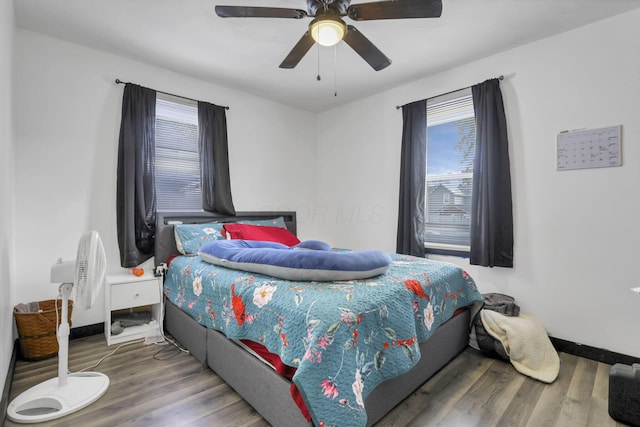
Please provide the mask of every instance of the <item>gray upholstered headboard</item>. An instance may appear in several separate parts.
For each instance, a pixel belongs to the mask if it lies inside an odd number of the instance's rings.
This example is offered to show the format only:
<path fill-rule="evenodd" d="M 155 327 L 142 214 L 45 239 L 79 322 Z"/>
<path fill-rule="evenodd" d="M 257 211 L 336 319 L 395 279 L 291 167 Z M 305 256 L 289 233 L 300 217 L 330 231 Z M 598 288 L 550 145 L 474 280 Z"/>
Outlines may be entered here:
<path fill-rule="evenodd" d="M 253 212 L 239 212 L 234 216 L 220 214 L 208 212 L 176 212 L 158 211 L 156 217 L 155 260 L 155 265 L 159 265 L 165 262 L 170 256 L 178 253 L 174 237 L 173 224 L 177 224 L 182 223 L 186 224 L 209 223 L 221 223 L 236 222 L 242 220 L 256 220 L 277 218 L 281 216 L 283 217 L 288 230 L 294 234 L 297 234 L 296 211 L 275 211 Z"/>

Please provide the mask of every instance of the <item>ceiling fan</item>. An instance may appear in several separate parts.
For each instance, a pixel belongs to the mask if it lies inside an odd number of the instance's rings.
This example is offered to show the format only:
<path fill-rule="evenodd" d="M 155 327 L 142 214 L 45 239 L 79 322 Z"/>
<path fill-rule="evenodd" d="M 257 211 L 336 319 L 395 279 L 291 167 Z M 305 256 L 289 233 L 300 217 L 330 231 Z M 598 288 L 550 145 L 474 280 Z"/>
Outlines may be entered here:
<path fill-rule="evenodd" d="M 346 16 L 355 21 L 390 19 L 423 18 L 433 18 L 440 17 L 442 12 L 442 0 L 392 0 L 363 3 L 351 5 L 351 0 L 307 0 L 307 10 L 271 7 L 231 6 L 215 6 L 216 15 L 225 18 L 280 18 L 301 19 L 307 17 L 313 18 L 308 29 L 280 65 L 280 68 L 294 68 L 315 43 L 325 46 L 332 46 L 343 40 L 376 71 L 382 70 L 391 64 L 391 60 L 384 55 L 376 46 L 352 25 L 347 25 L 342 18 Z"/>

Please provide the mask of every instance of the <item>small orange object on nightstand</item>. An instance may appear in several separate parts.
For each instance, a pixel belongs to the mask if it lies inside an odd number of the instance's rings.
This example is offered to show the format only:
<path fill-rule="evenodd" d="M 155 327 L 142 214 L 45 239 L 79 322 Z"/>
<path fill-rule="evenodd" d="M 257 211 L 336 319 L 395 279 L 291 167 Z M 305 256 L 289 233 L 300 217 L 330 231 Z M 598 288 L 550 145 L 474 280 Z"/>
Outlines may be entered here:
<path fill-rule="evenodd" d="M 130 269 L 131 274 L 138 277 L 144 275 L 144 269 L 139 267 L 135 267 Z"/>

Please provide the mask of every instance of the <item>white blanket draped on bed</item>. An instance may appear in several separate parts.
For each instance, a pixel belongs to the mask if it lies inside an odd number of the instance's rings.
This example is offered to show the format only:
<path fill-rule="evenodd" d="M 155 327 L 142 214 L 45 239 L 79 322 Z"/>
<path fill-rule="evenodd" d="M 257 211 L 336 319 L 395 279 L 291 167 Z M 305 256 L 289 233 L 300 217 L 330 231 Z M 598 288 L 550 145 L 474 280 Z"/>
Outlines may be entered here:
<path fill-rule="evenodd" d="M 546 383 L 553 383 L 558 376 L 560 364 L 558 355 L 551 343 L 546 331 L 540 322 L 531 313 L 522 313 L 518 316 L 506 316 L 492 310 L 481 310 L 480 314 L 483 325 L 490 335 L 501 342 L 513 365 L 520 373 Z"/>

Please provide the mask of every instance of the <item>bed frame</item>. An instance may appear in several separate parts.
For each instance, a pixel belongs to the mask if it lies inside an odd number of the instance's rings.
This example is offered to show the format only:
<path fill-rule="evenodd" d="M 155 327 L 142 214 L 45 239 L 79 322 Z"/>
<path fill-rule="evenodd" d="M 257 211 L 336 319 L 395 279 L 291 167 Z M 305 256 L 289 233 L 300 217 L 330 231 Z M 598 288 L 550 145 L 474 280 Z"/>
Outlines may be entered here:
<path fill-rule="evenodd" d="M 271 368 L 218 331 L 207 329 L 167 300 L 166 302 L 164 328 L 176 339 L 204 366 L 212 369 L 273 426 L 294 427 L 309 425 L 290 395 L 291 382 L 280 376 Z M 468 309 L 439 327 L 428 341 L 420 344 L 421 358 L 418 363 L 411 371 L 382 383 L 364 400 L 367 411 L 367 426 L 371 426 L 382 418 L 463 350 L 468 344 L 470 317 Z M 296 213 L 288 211 L 272 211 L 268 212 L 239 212 L 233 217 L 204 212 L 157 212 L 155 265 L 163 264 L 170 255 L 177 253 L 173 229 L 173 223 L 232 222 L 246 219 L 267 219 L 282 216 L 289 231 L 296 234 Z"/>

